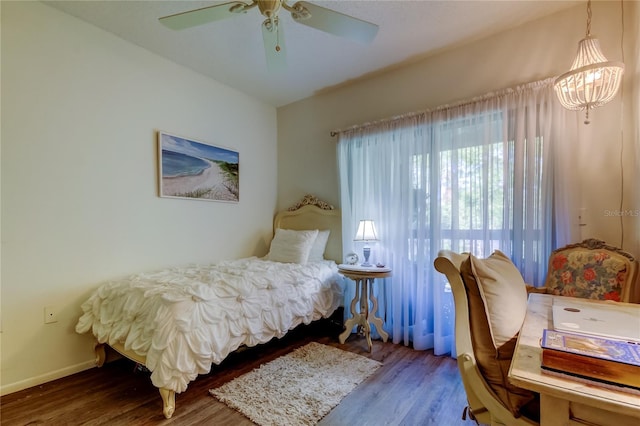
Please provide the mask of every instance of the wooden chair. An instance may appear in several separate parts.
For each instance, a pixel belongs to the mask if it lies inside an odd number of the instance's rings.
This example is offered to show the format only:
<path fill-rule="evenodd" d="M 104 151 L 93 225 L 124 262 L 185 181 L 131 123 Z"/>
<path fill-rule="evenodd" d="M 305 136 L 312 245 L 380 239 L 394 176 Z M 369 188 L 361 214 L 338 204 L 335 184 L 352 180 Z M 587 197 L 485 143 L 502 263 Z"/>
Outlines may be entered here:
<path fill-rule="evenodd" d="M 534 425 L 538 424 L 536 420 L 531 420 L 523 415 L 518 417 L 504 403 L 504 389 L 502 400 L 485 378 L 478 363 L 474 349 L 471 324 L 468 293 L 461 274 L 461 265 L 469 258 L 469 254 L 461 254 L 444 250 L 439 252 L 434 262 L 435 269 L 445 275 L 452 289 L 455 306 L 455 339 L 458 365 L 468 400 L 468 406 L 464 408 L 463 418 L 469 417 L 479 423 L 494 425 Z M 482 322 L 475 318 L 474 322 Z M 523 314 L 521 320 L 525 320 Z"/>
<path fill-rule="evenodd" d="M 536 291 L 555 295 L 636 303 L 640 303 L 640 289 L 637 284 L 638 276 L 638 261 L 630 254 L 616 247 L 608 245 L 603 241 L 595 239 L 587 239 L 580 243 L 568 245 L 554 250 L 550 256 L 547 275 L 544 287 Z"/>

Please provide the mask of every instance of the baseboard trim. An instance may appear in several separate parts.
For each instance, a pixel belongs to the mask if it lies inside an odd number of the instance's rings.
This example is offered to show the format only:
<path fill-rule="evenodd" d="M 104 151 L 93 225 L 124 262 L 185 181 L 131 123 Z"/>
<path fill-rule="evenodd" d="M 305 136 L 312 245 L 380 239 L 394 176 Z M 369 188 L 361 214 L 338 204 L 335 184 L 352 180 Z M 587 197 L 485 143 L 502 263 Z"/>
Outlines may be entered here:
<path fill-rule="evenodd" d="M 52 381 L 80 372 L 96 367 L 96 363 L 95 360 L 91 360 L 82 363 L 67 367 L 23 380 L 5 385 L 0 387 L 0 396 L 2 396 Z"/>

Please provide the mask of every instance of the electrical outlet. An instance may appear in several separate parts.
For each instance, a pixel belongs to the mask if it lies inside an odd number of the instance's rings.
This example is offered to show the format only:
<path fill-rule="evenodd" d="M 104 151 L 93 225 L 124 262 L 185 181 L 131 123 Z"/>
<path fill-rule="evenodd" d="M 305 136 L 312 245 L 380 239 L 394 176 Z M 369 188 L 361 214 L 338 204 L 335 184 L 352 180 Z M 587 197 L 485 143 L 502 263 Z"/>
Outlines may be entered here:
<path fill-rule="evenodd" d="M 54 323 L 58 321 L 58 313 L 57 309 L 53 306 L 45 306 L 44 311 L 44 322 L 45 324 Z"/>
<path fill-rule="evenodd" d="M 587 219 L 588 209 L 586 208 L 580 208 L 578 211 L 578 226 L 583 227 L 587 226 Z"/>

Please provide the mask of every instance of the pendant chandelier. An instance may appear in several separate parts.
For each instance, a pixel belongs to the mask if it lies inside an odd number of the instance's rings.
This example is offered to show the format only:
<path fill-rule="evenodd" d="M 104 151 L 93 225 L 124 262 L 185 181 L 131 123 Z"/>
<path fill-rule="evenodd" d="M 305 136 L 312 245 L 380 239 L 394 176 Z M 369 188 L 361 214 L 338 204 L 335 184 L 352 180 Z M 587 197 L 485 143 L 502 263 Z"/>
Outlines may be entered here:
<path fill-rule="evenodd" d="M 586 37 L 579 42 L 577 55 L 569 71 L 561 75 L 555 80 L 554 87 L 557 95 L 562 106 L 570 110 L 586 110 L 585 124 L 589 124 L 589 110 L 606 104 L 614 98 L 621 84 L 624 67 L 623 62 L 608 61 L 601 50 L 599 40 L 591 36 L 591 0 L 587 2 L 587 24 Z"/>

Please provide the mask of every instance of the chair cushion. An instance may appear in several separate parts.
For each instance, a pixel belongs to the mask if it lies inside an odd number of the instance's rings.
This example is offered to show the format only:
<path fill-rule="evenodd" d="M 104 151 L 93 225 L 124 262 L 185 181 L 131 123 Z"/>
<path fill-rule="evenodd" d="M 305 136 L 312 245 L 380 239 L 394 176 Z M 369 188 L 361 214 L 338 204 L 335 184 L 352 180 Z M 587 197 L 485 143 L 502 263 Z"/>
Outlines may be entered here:
<path fill-rule="evenodd" d="M 605 300 L 621 301 L 622 297 L 623 286 L 627 279 L 627 275 L 631 267 L 629 259 L 612 251 L 577 247 L 564 250 L 555 250 L 550 257 L 548 272 L 545 286 L 549 293 L 556 295 Z"/>
<path fill-rule="evenodd" d="M 507 377 L 518 334 L 526 313 L 527 297 L 526 286 L 519 271 L 505 254 L 497 250 L 487 259 L 479 259 L 471 255 L 461 265 L 460 270 L 468 296 L 471 333 L 475 356 L 479 367 L 488 384 L 500 400 L 517 418 L 520 414 L 520 408 L 534 399 L 537 395 L 530 391 L 513 386 L 508 381 Z"/>

